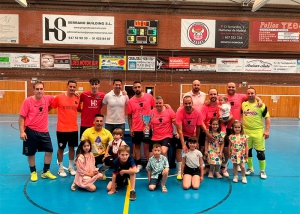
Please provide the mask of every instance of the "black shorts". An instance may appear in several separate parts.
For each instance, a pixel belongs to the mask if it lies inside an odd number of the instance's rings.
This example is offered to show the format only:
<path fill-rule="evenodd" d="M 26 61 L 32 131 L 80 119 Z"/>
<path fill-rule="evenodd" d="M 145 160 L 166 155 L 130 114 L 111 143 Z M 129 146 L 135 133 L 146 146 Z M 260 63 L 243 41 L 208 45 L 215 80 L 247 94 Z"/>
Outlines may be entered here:
<path fill-rule="evenodd" d="M 184 170 L 184 174 L 188 174 L 192 176 L 197 175 L 201 176 L 200 175 L 200 168 L 199 167 L 195 168 L 191 168 L 186 165 L 185 164 Z"/>
<path fill-rule="evenodd" d="M 150 178 L 149 186 L 150 185 L 159 185 L 161 181 L 162 177 L 162 174 L 160 174 L 159 173 L 158 178 Z"/>
<path fill-rule="evenodd" d="M 97 167 L 98 164 L 103 164 L 102 158 L 103 159 L 105 155 L 106 154 L 102 154 L 96 157 L 95 158 L 95 166 Z"/>
<path fill-rule="evenodd" d="M 70 132 L 58 132 L 57 130 L 57 138 L 58 148 L 61 149 L 65 149 L 68 142 L 68 146 L 71 147 L 77 147 L 78 145 L 78 131 Z"/>
<path fill-rule="evenodd" d="M 148 144 L 149 144 L 151 140 L 150 141 L 151 137 L 150 139 L 144 139 L 144 135 L 142 131 L 137 131 L 139 132 L 134 132 L 134 137 L 132 137 L 132 143 L 135 144 L 141 144 L 141 142 Z"/>
<path fill-rule="evenodd" d="M 129 174 L 123 174 L 123 176 L 122 176 L 119 174 L 117 174 L 116 179 L 116 183 L 117 187 L 124 187 L 128 185 L 128 179 L 130 179 L 130 178 Z"/>
<path fill-rule="evenodd" d="M 53 149 L 51 139 L 49 133 L 50 132 L 38 132 L 29 128 L 30 127 L 26 127 L 25 132 L 27 136 L 27 140 L 25 141 L 23 141 L 23 154 L 27 156 L 30 156 L 35 155 L 36 152 L 53 152 Z"/>
<path fill-rule="evenodd" d="M 165 139 L 157 141 L 153 141 L 151 140 L 149 147 L 149 152 L 152 152 L 153 146 L 155 144 L 161 144 L 159 145 L 167 147 L 169 148 L 172 142 L 172 138 L 165 138 Z"/>
<path fill-rule="evenodd" d="M 182 149 L 182 145 L 180 139 L 176 139 L 175 143 L 176 141 L 176 149 Z M 188 147 L 188 145 L 187 141 L 189 137 L 184 136 L 184 141 L 187 147 Z"/>

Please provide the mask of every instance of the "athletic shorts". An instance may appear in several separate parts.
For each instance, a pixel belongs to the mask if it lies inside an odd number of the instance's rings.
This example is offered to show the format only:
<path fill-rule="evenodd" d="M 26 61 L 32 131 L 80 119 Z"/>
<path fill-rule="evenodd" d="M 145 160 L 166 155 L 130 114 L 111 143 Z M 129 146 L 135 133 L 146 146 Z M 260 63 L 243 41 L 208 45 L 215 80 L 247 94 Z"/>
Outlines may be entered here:
<path fill-rule="evenodd" d="M 180 139 L 176 139 L 176 149 L 182 149 L 182 145 Z M 184 136 L 184 141 L 187 147 L 188 147 L 188 145 L 187 141 L 189 137 Z"/>
<path fill-rule="evenodd" d="M 27 136 L 27 140 L 25 141 L 23 141 L 23 154 L 26 156 L 30 156 L 35 155 L 36 152 L 53 152 L 53 149 L 51 139 L 49 133 L 50 132 L 38 132 L 29 128 L 30 127 L 26 127 L 25 132 Z"/>
<path fill-rule="evenodd" d="M 159 173 L 158 178 L 150 178 L 149 186 L 150 185 L 159 185 L 161 181 L 162 177 L 162 174 L 160 174 Z"/>
<path fill-rule="evenodd" d="M 130 178 L 129 174 L 123 174 L 123 176 L 122 176 L 119 174 L 117 174 L 116 179 L 116 183 L 117 187 L 123 187 L 128 185 L 128 179 L 130 179 Z"/>
<path fill-rule="evenodd" d="M 169 148 L 172 142 L 172 138 L 167 138 L 157 141 L 152 141 L 152 139 L 149 145 L 149 152 L 152 152 L 153 146 L 155 144 L 161 144 L 159 145 L 167 147 Z"/>
<path fill-rule="evenodd" d="M 95 159 L 95 166 L 97 167 L 98 164 L 103 164 L 102 158 L 103 159 L 105 155 L 106 154 L 102 154 L 96 157 L 94 157 Z"/>
<path fill-rule="evenodd" d="M 58 148 L 61 149 L 65 149 L 68 142 L 68 146 L 71 147 L 77 147 L 78 145 L 78 131 L 70 132 L 58 132 L 57 130 L 57 138 Z"/>
<path fill-rule="evenodd" d="M 200 176 L 200 168 L 199 167 L 195 168 L 191 168 L 186 165 L 185 164 L 184 170 L 184 174 L 187 174 L 192 176 L 196 175 Z"/>
<path fill-rule="evenodd" d="M 265 139 L 263 135 L 264 134 L 264 130 L 263 129 L 253 130 L 248 130 L 244 129 L 244 133 L 249 136 L 248 141 L 248 149 L 252 149 L 253 148 L 258 151 L 265 151 Z"/>
<path fill-rule="evenodd" d="M 134 132 L 134 137 L 132 137 L 132 143 L 135 144 L 141 144 L 141 142 L 148 144 L 149 144 L 151 140 L 149 139 L 144 139 L 144 135 L 142 131 L 138 131 L 140 132 Z"/>

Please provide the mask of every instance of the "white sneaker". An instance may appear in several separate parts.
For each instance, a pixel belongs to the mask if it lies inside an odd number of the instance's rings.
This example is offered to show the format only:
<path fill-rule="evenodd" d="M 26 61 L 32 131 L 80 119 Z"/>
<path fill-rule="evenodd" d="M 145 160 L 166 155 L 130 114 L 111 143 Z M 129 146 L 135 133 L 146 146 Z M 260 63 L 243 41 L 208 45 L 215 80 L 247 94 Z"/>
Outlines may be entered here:
<path fill-rule="evenodd" d="M 241 168 L 239 164 L 237 167 L 237 171 L 240 172 L 241 172 Z"/>
<path fill-rule="evenodd" d="M 137 165 L 136 169 L 136 173 L 141 172 L 139 171 L 143 169 L 143 166 L 141 165 Z"/>
<path fill-rule="evenodd" d="M 262 179 L 266 179 L 267 177 L 267 176 L 264 170 L 261 170 L 260 172 L 260 176 Z"/>
<path fill-rule="evenodd" d="M 248 170 L 244 173 L 247 175 L 253 174 L 254 173 L 254 169 L 246 169 Z"/>
<path fill-rule="evenodd" d="M 69 173 L 74 176 L 76 175 L 76 172 L 73 167 L 69 167 L 68 170 Z"/>
<path fill-rule="evenodd" d="M 234 176 L 233 181 L 233 182 L 237 183 L 238 181 L 238 176 Z"/>
<path fill-rule="evenodd" d="M 242 177 L 242 183 L 247 184 L 247 180 L 246 177 Z"/>
<path fill-rule="evenodd" d="M 58 172 L 58 175 L 61 177 L 67 177 L 67 175 L 63 168 L 60 168 Z"/>

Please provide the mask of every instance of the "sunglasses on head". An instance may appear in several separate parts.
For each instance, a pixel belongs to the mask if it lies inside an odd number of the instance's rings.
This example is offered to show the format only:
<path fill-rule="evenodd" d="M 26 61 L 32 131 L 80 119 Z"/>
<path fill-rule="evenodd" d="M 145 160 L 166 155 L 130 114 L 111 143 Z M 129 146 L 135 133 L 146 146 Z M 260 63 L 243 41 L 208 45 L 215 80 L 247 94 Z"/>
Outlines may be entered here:
<path fill-rule="evenodd" d="M 197 143 L 197 140 L 188 140 L 189 143 Z"/>

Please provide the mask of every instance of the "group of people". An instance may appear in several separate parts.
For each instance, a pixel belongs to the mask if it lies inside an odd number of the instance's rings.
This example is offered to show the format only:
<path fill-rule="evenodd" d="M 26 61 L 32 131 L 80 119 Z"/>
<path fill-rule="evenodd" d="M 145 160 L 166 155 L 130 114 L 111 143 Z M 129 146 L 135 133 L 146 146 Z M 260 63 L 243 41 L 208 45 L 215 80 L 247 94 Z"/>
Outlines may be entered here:
<path fill-rule="evenodd" d="M 231 82 L 227 84 L 227 95 L 219 96 L 217 90 L 213 88 L 208 91 L 209 100 L 206 101 L 206 94 L 200 91 L 201 85 L 200 80 L 194 80 L 192 84 L 192 90 L 184 95 L 182 105 L 175 112 L 170 105 L 165 104 L 161 96 L 154 97 L 150 94 L 144 92 L 140 81 L 134 81 L 133 86 L 134 96 L 129 99 L 126 92 L 122 90 L 122 81 L 118 79 L 113 80 L 113 90 L 106 94 L 99 91 L 100 83 L 99 79 L 93 78 L 90 82 L 91 90 L 76 94 L 77 82 L 70 79 L 67 84 L 67 91 L 54 97 L 49 95 L 44 95 L 44 84 L 39 81 L 33 85 L 34 95 L 25 99 L 22 105 L 19 118 L 20 137 L 23 141 L 23 154 L 27 156 L 31 174 L 31 181 L 37 181 L 38 177 L 35 165 L 35 152 L 40 151 L 45 151 L 44 166 L 41 178 L 57 179 L 49 170 L 53 151 L 51 140 L 48 129 L 48 111 L 54 108 L 58 108 L 57 131 L 57 137 L 58 149 L 57 154 L 59 167 L 58 175 L 62 177 L 68 176 L 62 164 L 64 150 L 68 144 L 69 154 L 69 165 L 67 169 L 69 174 L 75 176 L 71 189 L 74 190 L 78 187 L 91 191 L 96 191 L 95 180 L 106 180 L 105 171 L 108 167 L 113 167 L 112 181 L 108 182 L 107 189 L 109 194 L 115 193 L 117 187 L 126 186 L 129 178 L 131 184 L 130 199 L 136 200 L 135 185 L 136 173 L 143 169 L 141 158 L 141 144 L 144 143 L 146 156 L 148 161 L 146 168 L 148 172 L 149 190 L 154 190 L 160 183 L 162 192 L 167 193 L 166 183 L 169 171 L 169 165 L 167 157 L 170 145 L 175 142 L 176 146 L 177 179 L 183 179 L 182 185 L 184 189 L 192 188 L 198 189 L 207 172 L 209 178 L 220 178 L 229 176 L 227 171 L 228 159 L 232 161 L 234 168 L 234 175 L 233 182 L 238 182 L 238 167 L 242 172 L 242 182 L 247 183 L 246 175 L 254 174 L 252 155 L 252 149 L 256 149 L 259 162 L 261 179 L 267 178 L 265 170 L 266 165 L 265 156 L 265 139 L 269 138 L 270 118 L 268 110 L 256 93 L 255 88 L 248 88 L 246 94 L 236 94 L 236 84 Z M 130 155 L 130 147 L 124 142 L 123 138 L 125 131 L 125 116 L 127 112 L 128 121 L 133 147 L 133 156 Z M 80 143 L 78 137 L 77 112 L 81 112 Z M 104 122 L 104 116 L 101 112 L 102 105 L 107 105 L 107 113 Z M 245 169 L 245 163 L 248 163 L 248 170 Z M 75 156 L 75 149 L 78 145 L 78 149 Z M 74 167 L 74 157 L 77 171 Z M 150 129 L 150 137 L 147 136 Z M 99 170 L 99 164 L 103 164 Z"/>

